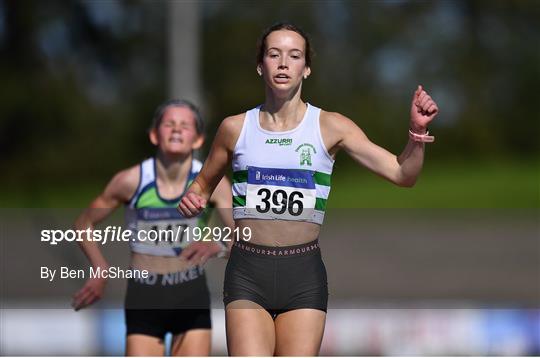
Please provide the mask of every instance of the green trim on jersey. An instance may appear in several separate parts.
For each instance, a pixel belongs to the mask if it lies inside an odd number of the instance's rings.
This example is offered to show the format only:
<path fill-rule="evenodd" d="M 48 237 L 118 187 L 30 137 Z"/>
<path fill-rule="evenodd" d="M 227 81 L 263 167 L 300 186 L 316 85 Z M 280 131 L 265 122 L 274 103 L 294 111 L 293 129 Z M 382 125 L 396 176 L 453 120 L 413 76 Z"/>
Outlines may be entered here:
<path fill-rule="evenodd" d="M 245 195 L 243 196 L 233 196 L 233 207 L 245 206 L 246 204 L 246 197 Z"/>
<path fill-rule="evenodd" d="M 139 195 L 139 197 L 134 207 L 138 209 L 143 208 L 173 208 L 177 206 L 179 202 L 175 202 L 169 203 L 165 202 L 159 198 L 156 186 L 152 186 Z"/>
<path fill-rule="evenodd" d="M 319 198 L 317 196 L 315 206 L 315 210 L 325 211 L 327 204 L 327 199 Z"/>
<path fill-rule="evenodd" d="M 248 171 L 246 170 L 239 170 L 241 171 L 237 171 L 233 172 L 233 183 L 240 183 L 247 182 Z"/>

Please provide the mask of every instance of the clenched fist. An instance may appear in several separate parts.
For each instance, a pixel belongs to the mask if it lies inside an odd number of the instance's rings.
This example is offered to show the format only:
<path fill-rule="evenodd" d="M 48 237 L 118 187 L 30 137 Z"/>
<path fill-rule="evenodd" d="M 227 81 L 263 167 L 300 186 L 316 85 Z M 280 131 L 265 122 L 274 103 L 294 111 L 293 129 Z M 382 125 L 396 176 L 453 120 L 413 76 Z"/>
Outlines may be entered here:
<path fill-rule="evenodd" d="M 178 210 L 183 216 L 188 218 L 196 216 L 202 212 L 205 209 L 207 201 L 201 196 L 193 192 L 189 192 L 183 196 L 177 208 Z"/>
<path fill-rule="evenodd" d="M 438 113 L 439 109 L 436 103 L 426 91 L 419 85 L 413 96 L 411 107 L 411 125 L 411 129 L 416 133 L 421 134 L 425 133 L 426 129 L 428 125 L 434 118 Z"/>

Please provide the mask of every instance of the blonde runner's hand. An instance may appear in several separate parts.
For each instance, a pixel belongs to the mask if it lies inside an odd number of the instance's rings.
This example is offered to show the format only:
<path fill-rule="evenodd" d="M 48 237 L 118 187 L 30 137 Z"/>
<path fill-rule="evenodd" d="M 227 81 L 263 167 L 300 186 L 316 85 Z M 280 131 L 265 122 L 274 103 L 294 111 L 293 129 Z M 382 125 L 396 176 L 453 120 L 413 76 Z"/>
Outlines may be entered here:
<path fill-rule="evenodd" d="M 81 289 L 74 294 L 72 302 L 72 307 L 77 311 L 90 305 L 99 300 L 103 295 L 107 281 L 107 279 L 103 278 L 89 278 Z"/>

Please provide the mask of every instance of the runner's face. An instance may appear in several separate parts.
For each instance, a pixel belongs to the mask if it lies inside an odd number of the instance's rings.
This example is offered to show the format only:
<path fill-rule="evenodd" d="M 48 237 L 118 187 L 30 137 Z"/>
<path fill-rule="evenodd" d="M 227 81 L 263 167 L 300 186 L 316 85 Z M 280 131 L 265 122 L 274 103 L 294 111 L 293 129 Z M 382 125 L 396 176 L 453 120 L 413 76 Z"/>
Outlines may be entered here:
<path fill-rule="evenodd" d="M 293 31 L 287 30 L 279 30 L 271 33 L 267 36 L 265 53 L 263 59 L 263 63 L 259 65 L 261 67 L 263 76 L 267 85 L 276 90 L 282 91 L 297 88 L 301 83 L 304 77 L 310 75 L 310 68 L 306 66 L 305 57 L 305 40 L 301 35 Z"/>
<path fill-rule="evenodd" d="M 189 108 L 183 107 L 174 107 L 170 106 L 164 113 L 160 124 L 157 129 L 153 129 L 150 136 L 153 144 L 158 146 L 163 153 L 174 154 L 189 154 L 192 150 L 197 149 L 202 145 L 203 138 L 196 132 L 196 120 L 193 113 Z"/>

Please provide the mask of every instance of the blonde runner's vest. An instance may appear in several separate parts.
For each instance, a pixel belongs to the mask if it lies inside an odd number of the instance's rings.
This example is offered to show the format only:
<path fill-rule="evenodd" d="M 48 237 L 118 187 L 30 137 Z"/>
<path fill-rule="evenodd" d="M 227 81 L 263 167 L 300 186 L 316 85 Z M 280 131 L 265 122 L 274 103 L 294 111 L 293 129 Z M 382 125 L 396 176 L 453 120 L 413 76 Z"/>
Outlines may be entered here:
<path fill-rule="evenodd" d="M 148 158 L 140 164 L 140 180 L 138 188 L 130 202 L 126 205 L 125 218 L 128 228 L 132 230 L 131 250 L 136 253 L 158 256 L 178 256 L 187 245 L 191 243 L 187 241 L 186 231 L 198 226 L 203 227 L 206 223 L 209 213 L 205 211 L 194 218 L 185 218 L 176 209 L 182 196 L 202 168 L 202 163 L 196 159 L 192 159 L 191 166 L 183 193 L 179 197 L 172 199 L 161 198 L 157 185 L 156 164 L 155 158 Z M 167 233 L 158 240 L 150 240 L 154 237 L 147 237 L 150 231 Z M 144 230 L 143 235 L 138 234 L 140 230 Z M 168 229 L 172 233 L 168 235 Z"/>
<path fill-rule="evenodd" d="M 331 184 L 331 177 L 334 161 L 326 150 L 321 136 L 319 118 L 321 110 L 307 103 L 307 109 L 301 123 L 295 128 L 289 131 L 277 132 L 266 130 L 261 127 L 259 119 L 260 106 L 246 112 L 244 124 L 234 150 L 233 165 L 233 213 L 234 219 L 250 218 L 272 220 L 287 220 L 311 222 L 321 225 L 323 221 Z"/>

